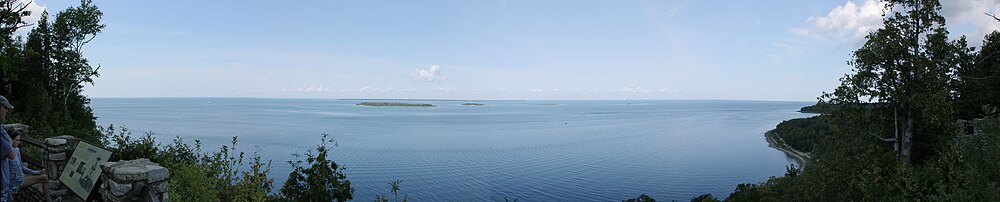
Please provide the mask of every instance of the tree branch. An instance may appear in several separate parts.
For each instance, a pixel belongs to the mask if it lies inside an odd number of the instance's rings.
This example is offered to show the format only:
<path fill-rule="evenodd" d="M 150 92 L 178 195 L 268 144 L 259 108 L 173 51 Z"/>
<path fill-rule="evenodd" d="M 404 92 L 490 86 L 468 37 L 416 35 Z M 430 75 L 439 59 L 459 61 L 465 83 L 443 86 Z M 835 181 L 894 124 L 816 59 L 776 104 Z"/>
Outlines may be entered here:
<path fill-rule="evenodd" d="M 986 15 L 991 17 L 993 18 L 999 22 L 1000 22 L 1000 18 L 998 18 L 995 14 L 987 13 L 983 13 L 986 14 Z"/>
<path fill-rule="evenodd" d="M 884 142 L 895 142 L 897 141 L 896 138 L 884 138 L 869 132 L 867 134 L 880 140 Z"/>

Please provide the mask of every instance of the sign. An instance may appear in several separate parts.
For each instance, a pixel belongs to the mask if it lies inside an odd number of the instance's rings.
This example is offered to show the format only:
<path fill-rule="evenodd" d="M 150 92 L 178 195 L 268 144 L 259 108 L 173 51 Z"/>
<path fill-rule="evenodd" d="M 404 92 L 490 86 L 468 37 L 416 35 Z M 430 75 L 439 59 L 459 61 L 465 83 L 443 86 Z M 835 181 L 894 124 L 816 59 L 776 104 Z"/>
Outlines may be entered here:
<path fill-rule="evenodd" d="M 79 196 L 84 199 L 88 198 L 102 171 L 99 165 L 108 161 L 111 155 L 110 151 L 97 147 L 81 141 L 79 142 L 68 163 L 64 168 L 59 179 L 62 183 Z"/>

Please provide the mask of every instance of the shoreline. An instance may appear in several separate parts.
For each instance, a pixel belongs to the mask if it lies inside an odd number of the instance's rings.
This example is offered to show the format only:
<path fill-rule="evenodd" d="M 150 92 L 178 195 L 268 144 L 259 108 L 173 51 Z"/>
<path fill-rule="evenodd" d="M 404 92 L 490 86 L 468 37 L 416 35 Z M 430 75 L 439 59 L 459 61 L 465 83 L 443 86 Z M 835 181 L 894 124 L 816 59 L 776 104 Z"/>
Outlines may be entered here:
<path fill-rule="evenodd" d="M 812 157 L 809 154 L 796 150 L 787 145 L 783 140 L 771 131 L 765 132 L 765 138 L 769 145 L 768 146 L 783 152 L 787 155 L 792 157 L 799 165 L 799 169 L 804 169 L 806 165 L 806 160 Z"/>

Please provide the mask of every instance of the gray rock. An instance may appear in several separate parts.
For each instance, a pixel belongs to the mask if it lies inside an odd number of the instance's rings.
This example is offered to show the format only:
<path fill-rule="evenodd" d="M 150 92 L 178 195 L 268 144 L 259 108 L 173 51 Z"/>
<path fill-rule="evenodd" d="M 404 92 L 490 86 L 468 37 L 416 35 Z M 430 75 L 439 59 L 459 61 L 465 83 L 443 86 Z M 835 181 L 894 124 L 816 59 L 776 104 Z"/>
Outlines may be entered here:
<path fill-rule="evenodd" d="M 166 181 L 161 181 L 163 182 L 158 182 L 151 185 L 148 187 L 151 189 L 156 193 L 163 193 L 168 191 L 168 185 Z"/>
<path fill-rule="evenodd" d="M 167 169 L 144 158 L 135 160 L 128 161 L 110 162 L 101 164 L 102 170 L 109 172 L 111 175 L 113 180 L 121 182 L 127 182 L 143 180 L 147 182 L 156 182 L 165 180 L 169 177 L 169 173 Z"/>
<path fill-rule="evenodd" d="M 15 124 L 2 124 L 2 128 L 5 130 L 16 130 L 20 132 L 22 134 L 29 134 L 28 131 L 29 133 L 30 126 L 23 124 L 17 123 L 13 123 Z"/>
<path fill-rule="evenodd" d="M 57 197 L 64 196 L 67 194 L 68 189 L 54 189 L 50 192 L 53 197 Z"/>
<path fill-rule="evenodd" d="M 48 185 L 49 189 L 53 190 L 58 189 L 65 188 L 63 184 L 57 180 L 50 180 L 48 183 Z"/>
<path fill-rule="evenodd" d="M 74 136 L 68 135 L 60 135 L 62 136 L 51 137 L 54 138 L 70 140 L 78 140 L 80 139 Z"/>
<path fill-rule="evenodd" d="M 146 170 L 147 168 L 146 178 L 147 182 L 155 182 L 162 181 L 166 180 L 169 176 L 169 171 L 164 167 L 154 164 L 150 165 L 145 165 Z"/>
<path fill-rule="evenodd" d="M 47 159 L 49 160 L 56 161 L 61 161 L 66 160 L 67 156 L 66 153 L 62 152 L 64 153 L 51 153 L 49 154 Z"/>
<path fill-rule="evenodd" d="M 112 177 L 113 181 L 127 182 L 131 182 L 141 180 L 146 180 L 146 171 L 147 171 L 144 167 L 130 166 L 124 166 L 120 167 L 112 167 Z"/>
<path fill-rule="evenodd" d="M 123 196 L 127 193 L 132 189 L 132 184 L 130 183 L 119 183 L 112 181 L 108 181 L 107 183 L 108 187 L 113 195 L 118 197 Z"/>
<path fill-rule="evenodd" d="M 69 151 L 69 148 L 66 146 L 50 146 L 46 149 L 51 153 L 60 152 L 64 152 Z M 55 139 L 58 140 L 63 140 L 61 139 Z M 46 144 L 48 144 L 47 142 Z"/>
<path fill-rule="evenodd" d="M 46 138 L 45 141 L 46 144 L 50 146 L 58 146 L 63 145 L 67 143 L 67 141 L 66 139 L 52 138 Z"/>

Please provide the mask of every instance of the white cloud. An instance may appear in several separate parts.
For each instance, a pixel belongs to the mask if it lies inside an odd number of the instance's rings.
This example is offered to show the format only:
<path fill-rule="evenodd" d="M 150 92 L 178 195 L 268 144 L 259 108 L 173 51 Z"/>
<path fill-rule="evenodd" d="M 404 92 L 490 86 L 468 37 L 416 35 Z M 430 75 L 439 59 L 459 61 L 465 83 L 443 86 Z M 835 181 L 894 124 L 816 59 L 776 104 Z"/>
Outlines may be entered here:
<path fill-rule="evenodd" d="M 970 44 L 976 46 L 980 45 L 986 34 L 998 29 L 1000 29 L 1000 24 L 994 19 L 984 14 L 987 13 L 1000 13 L 1000 1 L 994 0 L 954 0 L 950 1 L 941 1 L 942 7 L 941 13 L 947 19 L 947 23 L 953 34 L 962 34 L 967 36 Z M 967 25 L 968 29 L 954 29 L 961 27 L 966 27 Z"/>
<path fill-rule="evenodd" d="M 434 88 L 434 90 L 448 92 L 454 91 L 457 89 L 454 87 L 448 86 L 450 87 L 442 87 Z"/>
<path fill-rule="evenodd" d="M 27 30 L 33 29 L 41 17 L 42 13 L 46 10 L 46 6 L 39 5 L 34 1 L 30 1 L 27 5 L 26 9 L 32 13 L 28 16 L 22 17 L 22 19 L 25 23 L 33 25 L 31 26 L 25 27 L 16 31 L 20 32 L 27 33 Z M 19 0 L 18 3 L 24 3 L 29 0 Z"/>
<path fill-rule="evenodd" d="M 806 28 L 790 28 L 789 32 L 795 35 L 817 38 L 834 37 L 858 46 L 863 43 L 868 33 L 882 27 L 883 15 L 886 3 L 879 0 L 864 0 L 863 2 L 849 1 L 842 5 L 832 9 L 827 15 L 810 17 L 805 21 L 812 27 Z M 971 45 L 980 45 L 985 35 L 1000 28 L 1000 23 L 983 13 L 1000 13 L 1000 1 L 994 0 L 950 0 L 941 2 L 942 6 L 941 13 L 947 20 L 948 26 L 953 35 L 966 35 Z"/>
<path fill-rule="evenodd" d="M 441 67 L 438 65 L 433 65 L 426 69 L 416 69 L 412 74 L 411 72 L 410 77 L 413 81 L 420 82 L 430 82 L 443 81 L 448 79 L 448 77 L 441 74 Z"/>
<path fill-rule="evenodd" d="M 288 88 L 282 88 L 281 91 L 292 92 L 303 92 L 307 93 L 318 92 L 329 92 L 330 88 L 326 86 L 322 85 L 311 85 L 307 87 L 292 86 L 294 87 Z"/>
<path fill-rule="evenodd" d="M 793 33 L 804 35 L 820 35 L 826 33 L 835 33 L 839 38 L 853 42 L 863 41 L 865 36 L 872 31 L 882 27 L 883 15 L 886 3 L 879 0 L 866 0 L 862 3 L 857 5 L 854 1 L 849 1 L 843 5 L 837 7 L 830 11 L 826 16 L 814 17 L 809 17 L 806 21 L 814 26 L 813 29 L 806 30 L 798 29 L 793 29 Z"/>

